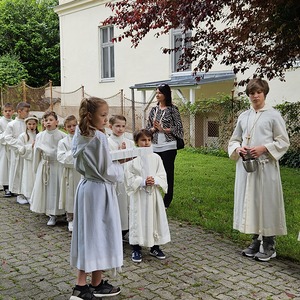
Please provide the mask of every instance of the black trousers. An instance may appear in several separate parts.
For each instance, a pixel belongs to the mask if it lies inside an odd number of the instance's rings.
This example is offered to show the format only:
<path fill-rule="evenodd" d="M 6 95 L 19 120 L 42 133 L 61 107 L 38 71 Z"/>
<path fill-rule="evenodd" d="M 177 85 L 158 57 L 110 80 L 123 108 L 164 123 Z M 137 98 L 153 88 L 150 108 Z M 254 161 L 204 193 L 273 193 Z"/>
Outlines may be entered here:
<path fill-rule="evenodd" d="M 170 150 L 162 152 L 157 152 L 157 154 L 161 157 L 167 175 L 168 191 L 165 195 L 164 198 L 164 204 L 166 208 L 168 208 L 173 198 L 174 178 L 174 164 L 177 153 L 176 149 L 172 150 Z"/>

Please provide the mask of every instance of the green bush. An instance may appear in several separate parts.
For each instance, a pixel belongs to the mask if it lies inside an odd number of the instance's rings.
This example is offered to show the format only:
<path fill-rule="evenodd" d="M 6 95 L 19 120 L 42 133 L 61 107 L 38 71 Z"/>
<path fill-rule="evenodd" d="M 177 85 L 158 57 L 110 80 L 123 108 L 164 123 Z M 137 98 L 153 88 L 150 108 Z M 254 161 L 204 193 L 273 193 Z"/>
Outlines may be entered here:
<path fill-rule="evenodd" d="M 300 168 L 300 149 L 289 149 L 285 154 L 280 160 L 280 165 L 285 166 L 292 168 Z"/>

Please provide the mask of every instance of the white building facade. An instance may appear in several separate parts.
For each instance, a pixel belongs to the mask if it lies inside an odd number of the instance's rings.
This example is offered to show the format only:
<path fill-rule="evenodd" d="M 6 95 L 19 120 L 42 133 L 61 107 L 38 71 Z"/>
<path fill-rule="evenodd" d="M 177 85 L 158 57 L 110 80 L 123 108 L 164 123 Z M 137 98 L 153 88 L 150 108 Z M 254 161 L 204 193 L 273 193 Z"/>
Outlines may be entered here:
<path fill-rule="evenodd" d="M 219 93 L 231 94 L 234 87 L 234 80 L 242 80 L 246 76 L 239 75 L 237 79 L 231 70 L 221 65 L 215 65 L 213 71 L 206 74 L 201 74 L 201 81 L 196 80 L 192 75 L 192 66 L 186 72 L 176 72 L 176 62 L 179 54 L 163 54 L 161 49 L 173 47 L 181 33 L 175 30 L 158 38 L 154 37 L 154 32 L 147 35 L 137 48 L 132 48 L 129 38 L 113 44 L 111 38 L 121 33 L 115 26 L 101 26 L 101 22 L 113 12 L 104 5 L 110 1 L 104 0 L 61 0 L 55 10 L 59 16 L 60 22 L 61 56 L 61 106 L 71 112 L 77 110 L 81 99 L 84 95 L 101 97 L 107 100 L 112 110 L 116 109 L 125 103 L 120 103 L 120 99 L 111 96 L 122 91 L 122 95 L 129 99 L 136 101 L 142 112 L 142 127 L 149 106 L 149 102 L 153 101 L 155 88 L 159 83 L 166 82 L 172 87 L 173 97 L 177 101 L 195 101 L 202 98 L 214 97 Z M 268 99 L 273 105 L 287 101 L 291 102 L 299 101 L 300 89 L 299 81 L 300 77 L 300 71 L 297 69 L 286 73 L 286 82 L 281 82 L 277 80 L 270 82 L 270 92 Z M 189 132 L 191 136 L 195 135 L 195 124 L 190 124 Z M 202 129 L 208 126 L 204 123 Z M 208 119 L 213 120 L 213 116 Z"/>

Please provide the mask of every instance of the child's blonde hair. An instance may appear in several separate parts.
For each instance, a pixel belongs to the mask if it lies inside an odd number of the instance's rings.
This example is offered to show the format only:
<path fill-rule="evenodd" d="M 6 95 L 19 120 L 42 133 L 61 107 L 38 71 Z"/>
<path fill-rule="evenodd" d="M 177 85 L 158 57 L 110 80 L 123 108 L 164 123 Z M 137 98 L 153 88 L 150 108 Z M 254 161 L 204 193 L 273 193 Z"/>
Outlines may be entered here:
<path fill-rule="evenodd" d="M 93 116 L 96 112 L 99 107 L 103 105 L 107 105 L 106 101 L 100 98 L 95 97 L 92 97 L 88 98 L 84 98 L 81 102 L 79 110 L 79 127 L 81 135 L 86 136 L 92 136 L 94 133 L 96 129 L 93 125 L 92 120 Z"/>

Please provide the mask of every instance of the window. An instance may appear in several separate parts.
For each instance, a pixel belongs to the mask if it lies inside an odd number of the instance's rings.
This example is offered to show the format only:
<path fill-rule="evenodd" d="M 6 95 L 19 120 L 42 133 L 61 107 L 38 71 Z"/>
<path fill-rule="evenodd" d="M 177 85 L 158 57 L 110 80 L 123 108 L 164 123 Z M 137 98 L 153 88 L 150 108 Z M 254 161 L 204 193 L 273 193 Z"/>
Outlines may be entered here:
<path fill-rule="evenodd" d="M 219 137 L 219 126 L 218 122 L 214 121 L 208 121 L 208 137 Z"/>
<path fill-rule="evenodd" d="M 101 77 L 102 79 L 113 78 L 115 77 L 114 54 L 114 45 L 112 41 L 112 40 L 114 36 L 114 31 L 113 26 L 108 26 L 110 27 L 106 27 L 100 28 L 100 36 L 101 58 Z"/>
<path fill-rule="evenodd" d="M 178 64 L 180 55 L 184 52 L 184 48 L 188 48 L 190 44 L 185 42 L 185 38 L 193 36 L 191 32 L 187 32 L 183 34 L 181 30 L 179 29 L 175 29 L 177 30 L 173 30 L 172 35 L 172 48 L 178 48 L 179 46 L 179 50 L 175 52 L 172 52 L 172 72 L 178 72 L 178 68 L 179 68 Z M 184 69 L 187 70 L 191 70 L 191 65 L 189 64 L 190 65 L 186 65 Z M 180 70 L 183 71 L 185 70 Z"/>

